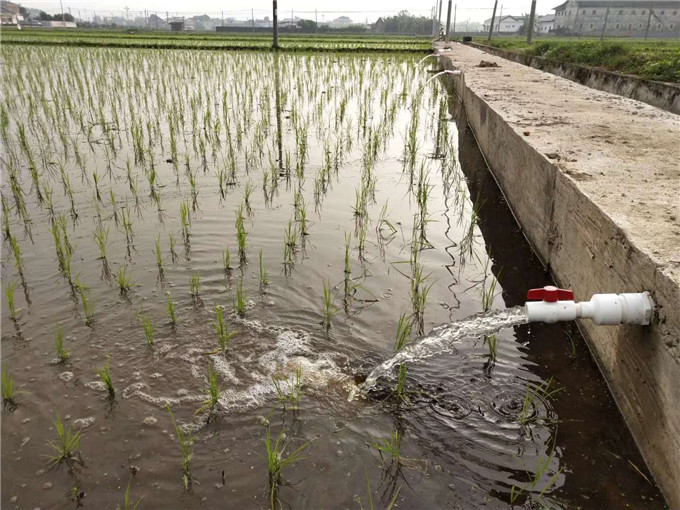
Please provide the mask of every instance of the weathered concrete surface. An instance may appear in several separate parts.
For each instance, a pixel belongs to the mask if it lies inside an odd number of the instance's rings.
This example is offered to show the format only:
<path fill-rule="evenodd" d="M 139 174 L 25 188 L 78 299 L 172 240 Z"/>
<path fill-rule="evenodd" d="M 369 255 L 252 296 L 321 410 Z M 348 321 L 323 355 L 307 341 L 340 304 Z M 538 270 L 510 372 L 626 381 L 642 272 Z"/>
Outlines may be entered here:
<path fill-rule="evenodd" d="M 500 186 L 527 237 L 562 286 L 574 289 L 577 300 L 588 300 L 593 293 L 651 291 L 658 305 L 659 321 L 647 328 L 631 326 L 595 326 L 588 320 L 580 324 L 595 357 L 650 468 L 672 508 L 680 508 L 680 309 L 680 117 L 639 102 L 585 87 L 568 80 L 499 58 L 468 46 L 453 44 L 449 50 L 440 49 L 442 67 L 463 70 L 464 76 L 452 78 L 457 93 L 462 97 L 469 123 Z M 496 63 L 499 67 L 478 68 L 481 59 Z"/>
<path fill-rule="evenodd" d="M 544 58 L 473 43 L 465 43 L 488 53 L 551 73 L 592 88 L 634 99 L 658 107 L 676 114 L 680 114 L 680 85 L 642 79 L 636 77 L 580 65 L 555 61 Z"/>

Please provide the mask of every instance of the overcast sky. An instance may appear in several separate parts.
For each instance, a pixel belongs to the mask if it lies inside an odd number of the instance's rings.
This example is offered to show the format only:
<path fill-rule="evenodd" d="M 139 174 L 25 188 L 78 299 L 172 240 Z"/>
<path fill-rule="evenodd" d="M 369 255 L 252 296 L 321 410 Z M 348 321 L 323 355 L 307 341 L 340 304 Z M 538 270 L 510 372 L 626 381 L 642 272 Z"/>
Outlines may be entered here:
<path fill-rule="evenodd" d="M 252 7 L 256 18 L 261 18 L 267 15 L 271 16 L 272 0 L 256 0 L 245 2 L 210 0 L 194 0 L 190 1 L 170 0 L 62 0 L 65 12 L 70 7 L 72 15 L 78 16 L 78 10 L 83 18 L 89 18 L 94 10 L 100 15 L 121 14 L 127 5 L 131 18 L 134 11 L 147 10 L 165 18 L 165 13 L 188 16 L 205 13 L 213 17 L 220 17 L 223 9 L 225 17 L 249 18 Z M 435 0 L 416 1 L 410 0 L 316 0 L 279 0 L 279 18 L 290 17 L 290 10 L 294 10 L 296 16 L 314 19 L 314 10 L 318 9 L 318 21 L 328 21 L 345 14 L 355 21 L 373 21 L 380 16 L 391 15 L 403 9 L 415 14 L 428 16 Z M 457 6 L 457 19 L 479 21 L 491 17 L 494 0 L 452 0 Z M 502 4 L 503 14 L 520 14 L 530 11 L 530 0 L 499 0 L 499 12 Z M 49 13 L 60 13 L 60 0 L 27 0 L 19 3 L 25 7 L 41 9 Z M 550 13 L 552 8 L 559 4 L 561 0 L 537 0 L 537 13 L 542 14 Z M 442 21 L 446 19 L 447 0 L 443 0 Z"/>

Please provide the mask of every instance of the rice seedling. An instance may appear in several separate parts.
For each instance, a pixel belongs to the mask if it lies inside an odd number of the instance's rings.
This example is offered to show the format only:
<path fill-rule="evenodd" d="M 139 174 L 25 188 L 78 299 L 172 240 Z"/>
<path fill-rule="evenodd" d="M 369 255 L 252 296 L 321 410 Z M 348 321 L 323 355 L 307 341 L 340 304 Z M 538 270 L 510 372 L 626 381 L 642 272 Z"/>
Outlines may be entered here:
<path fill-rule="evenodd" d="M 394 352 L 396 353 L 402 350 L 411 339 L 412 326 L 405 313 L 402 313 L 399 318 L 397 330 L 395 338 L 395 347 Z M 407 367 L 406 363 L 400 363 L 398 370 L 398 376 L 396 390 L 396 394 L 399 400 L 406 400 L 405 389 L 407 374 Z"/>
<path fill-rule="evenodd" d="M 155 242 L 155 246 L 154 253 L 156 257 L 156 262 L 157 266 L 161 272 L 163 268 L 163 259 L 161 249 L 160 234 L 158 234 L 158 235 Z"/>
<path fill-rule="evenodd" d="M 252 212 L 252 208 L 250 199 L 253 191 L 256 187 L 249 182 L 247 182 L 244 188 L 244 203 L 247 214 L 250 215 Z"/>
<path fill-rule="evenodd" d="M 118 270 L 116 274 L 116 281 L 118 286 L 120 290 L 121 295 L 126 295 L 130 290 L 132 286 L 131 277 L 127 273 L 127 266 L 121 266 Z"/>
<path fill-rule="evenodd" d="M 107 354 L 107 360 L 106 365 L 102 368 L 97 370 L 97 375 L 102 383 L 104 384 L 107 390 L 109 400 L 113 401 L 115 398 L 115 390 L 111 376 L 110 369 L 110 354 Z"/>
<path fill-rule="evenodd" d="M 168 297 L 166 307 L 168 314 L 170 318 L 171 324 L 173 327 L 175 326 L 177 321 L 176 318 L 176 304 L 172 299 L 170 294 L 168 291 L 167 295 Z"/>
<path fill-rule="evenodd" d="M 47 445 L 55 451 L 52 455 L 46 455 L 50 469 L 57 468 L 64 464 L 68 466 L 69 471 L 73 472 L 77 466 L 84 466 L 80 449 L 80 442 L 83 435 L 78 431 L 74 431 L 70 425 L 66 430 L 60 418 L 59 413 L 56 413 L 56 418 L 53 424 L 58 436 L 58 441 L 47 441 Z"/>
<path fill-rule="evenodd" d="M 493 362 L 497 361 L 497 336 L 494 334 L 490 335 L 484 335 L 484 344 L 488 345 L 489 355 L 489 361 Z"/>
<path fill-rule="evenodd" d="M 491 274 L 489 279 L 489 270 L 490 258 L 487 258 L 484 269 L 484 276 L 481 283 L 480 290 L 481 303 L 484 314 L 490 311 L 493 305 L 494 300 L 496 296 L 496 289 L 498 280 L 496 275 Z M 498 276 L 500 276 L 501 271 L 499 271 Z"/>
<path fill-rule="evenodd" d="M 242 276 L 237 285 L 234 300 L 234 312 L 239 316 L 244 318 L 246 310 L 247 302 L 247 297 L 243 290 L 243 278 Z"/>
<path fill-rule="evenodd" d="M 433 283 L 426 285 L 425 282 L 429 277 L 429 275 L 425 275 L 422 265 L 416 261 L 412 271 L 411 284 L 411 299 L 414 319 L 418 326 L 418 333 L 420 334 L 424 333 L 424 313 L 426 306 L 428 295 Z"/>
<path fill-rule="evenodd" d="M 23 392 L 17 390 L 15 386 L 14 380 L 7 368 L 3 363 L 2 369 L 1 382 L 3 407 L 10 412 L 12 412 L 19 406 L 16 402 L 16 397 L 18 394 Z"/>
<path fill-rule="evenodd" d="M 192 477 L 191 478 L 190 466 L 193 450 L 194 436 L 189 432 L 184 432 L 178 425 L 175 419 L 169 404 L 167 402 L 165 406 L 168 411 L 180 446 L 182 458 L 182 476 L 184 489 L 187 493 L 191 491 Z"/>
<path fill-rule="evenodd" d="M 324 281 L 323 286 L 322 323 L 327 333 L 330 330 L 331 326 L 332 317 L 337 311 L 333 304 L 333 299 L 331 291 L 332 289 L 328 281 Z"/>
<path fill-rule="evenodd" d="M 243 204 L 240 204 L 236 211 L 236 219 L 235 224 L 237 231 L 237 238 L 238 244 L 239 258 L 241 265 L 245 264 L 247 261 L 246 253 L 247 237 L 247 232 L 244 227 Z"/>
<path fill-rule="evenodd" d="M 64 335 L 63 330 L 59 324 L 57 324 L 54 329 L 54 340 L 57 356 L 57 362 L 62 363 L 66 362 L 70 356 L 70 352 L 64 348 Z"/>
<path fill-rule="evenodd" d="M 536 468 L 533 472 L 527 471 L 530 478 L 529 482 L 523 486 L 513 485 L 511 489 L 510 500 L 512 506 L 524 492 L 529 492 L 528 499 L 535 503 L 539 504 L 544 494 L 553 488 L 557 480 L 564 470 L 560 467 L 547 481 L 538 494 L 535 494 L 541 482 L 549 473 L 550 468 L 555 455 L 555 449 L 556 435 L 554 435 L 552 444 L 549 450 L 546 454 L 542 453 L 538 460 Z"/>
<path fill-rule="evenodd" d="M 231 261 L 231 257 L 230 252 L 228 247 L 222 252 L 223 260 L 223 264 L 224 272 L 228 274 L 232 271 Z"/>
<path fill-rule="evenodd" d="M 359 506 L 361 510 L 375 510 L 370 482 L 367 470 L 366 473 L 366 480 L 368 499 L 367 504 L 365 507 L 360 496 L 355 495 L 354 500 Z M 395 508 L 396 502 L 401 490 L 401 486 L 399 486 L 392 496 L 387 506 L 386 505 L 386 510 L 392 510 Z"/>
<path fill-rule="evenodd" d="M 267 269 L 264 267 L 263 262 L 263 254 L 262 249 L 260 249 L 259 256 L 259 270 L 260 284 L 262 287 L 266 287 L 269 283 Z"/>
<path fill-rule="evenodd" d="M 141 318 L 142 325 L 144 332 L 146 342 L 148 346 L 153 346 L 154 342 L 154 327 L 151 318 L 147 314 L 143 314 Z"/>
<path fill-rule="evenodd" d="M 302 370 L 301 365 L 298 365 L 292 375 L 286 376 L 271 376 L 271 380 L 275 387 L 278 399 L 285 412 L 289 404 L 293 410 L 299 410 L 299 404 L 302 393 L 302 377 L 301 379 Z"/>
<path fill-rule="evenodd" d="M 191 226 L 191 218 L 190 214 L 189 205 L 186 201 L 180 202 L 180 216 L 182 229 L 182 233 L 184 240 L 185 244 L 187 244 L 189 239 L 190 234 L 189 230 Z"/>
<path fill-rule="evenodd" d="M 14 295 L 16 287 L 16 284 L 14 280 L 12 280 L 4 287 L 4 291 L 8 304 L 9 318 L 14 321 L 18 320 L 17 319 L 17 312 L 15 306 L 15 300 Z"/>
<path fill-rule="evenodd" d="M 178 257 L 178 256 L 175 249 L 176 241 L 173 235 L 169 233 L 168 239 L 169 237 L 169 248 L 171 256 L 171 259 L 173 264 L 177 261 Z"/>
<path fill-rule="evenodd" d="M 9 238 L 10 245 L 13 251 L 15 262 L 15 266 L 19 274 L 23 276 L 23 266 L 21 252 L 21 248 L 15 236 Z"/>
<path fill-rule="evenodd" d="M 289 449 L 290 441 L 287 437 L 283 428 L 273 443 L 270 428 L 267 426 L 265 441 L 266 457 L 269 478 L 270 496 L 270 509 L 275 510 L 278 500 L 278 495 L 279 487 L 284 483 L 283 472 L 285 468 L 306 458 L 301 454 L 306 450 L 310 443 L 305 443 L 296 449 L 290 452 L 286 455 L 287 450 Z"/>
<path fill-rule="evenodd" d="M 554 381 L 552 377 L 543 383 L 535 385 L 527 383 L 525 394 L 519 416 L 518 421 L 523 428 L 524 432 L 528 434 L 530 431 L 529 426 L 534 423 L 538 422 L 540 418 L 537 412 L 536 400 L 548 401 L 565 388 L 561 387 L 557 388 L 553 387 Z"/>
<path fill-rule="evenodd" d="M 194 272 L 190 277 L 190 294 L 194 300 L 199 297 L 201 285 L 200 279 L 200 275 Z"/>
<path fill-rule="evenodd" d="M 98 246 L 100 253 L 99 259 L 106 261 L 107 259 L 107 252 L 106 254 L 108 238 L 110 230 L 110 227 L 108 227 L 104 230 L 102 226 L 98 226 L 95 231 L 94 236 Z"/>
<path fill-rule="evenodd" d="M 224 315 L 224 308 L 215 304 L 214 308 L 216 316 L 213 326 L 217 334 L 220 347 L 222 353 L 225 353 L 229 345 L 230 341 L 236 334 L 236 332 L 228 332 L 228 322 Z"/>
<path fill-rule="evenodd" d="M 92 325 L 94 318 L 94 307 L 89 297 L 89 289 L 76 278 L 76 288 L 80 296 L 82 304 L 85 317 L 85 321 L 87 325 Z"/>
<path fill-rule="evenodd" d="M 395 464 L 399 465 L 404 459 L 401 454 L 401 446 L 402 436 L 396 428 L 388 439 L 383 439 L 380 441 L 372 440 L 369 446 L 377 451 L 380 456 L 383 467 L 387 467 L 385 463 L 385 458 L 389 459 L 391 464 Z"/>
<path fill-rule="evenodd" d="M 207 418 L 207 422 L 209 422 L 215 408 L 219 402 L 222 392 L 219 386 L 216 372 L 210 364 L 208 370 L 208 398 L 201 402 L 201 407 L 194 412 L 195 416 L 201 414 L 207 411 L 208 415 Z"/>
<path fill-rule="evenodd" d="M 126 487 L 125 493 L 124 495 L 123 506 L 118 506 L 116 510 L 137 510 L 137 509 L 143 498 L 143 496 L 138 499 L 136 503 L 132 504 L 130 498 L 130 480 Z"/>

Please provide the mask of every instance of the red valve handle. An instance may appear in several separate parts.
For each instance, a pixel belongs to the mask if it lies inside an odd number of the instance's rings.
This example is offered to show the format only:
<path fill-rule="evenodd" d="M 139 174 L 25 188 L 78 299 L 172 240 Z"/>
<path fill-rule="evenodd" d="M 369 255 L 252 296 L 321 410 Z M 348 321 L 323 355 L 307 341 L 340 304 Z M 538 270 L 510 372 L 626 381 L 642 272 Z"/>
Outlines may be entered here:
<path fill-rule="evenodd" d="M 542 288 L 530 289 L 527 295 L 527 300 L 541 300 L 547 302 L 556 302 L 559 300 L 574 300 L 574 295 L 572 290 L 562 289 L 552 286 L 546 286 Z"/>

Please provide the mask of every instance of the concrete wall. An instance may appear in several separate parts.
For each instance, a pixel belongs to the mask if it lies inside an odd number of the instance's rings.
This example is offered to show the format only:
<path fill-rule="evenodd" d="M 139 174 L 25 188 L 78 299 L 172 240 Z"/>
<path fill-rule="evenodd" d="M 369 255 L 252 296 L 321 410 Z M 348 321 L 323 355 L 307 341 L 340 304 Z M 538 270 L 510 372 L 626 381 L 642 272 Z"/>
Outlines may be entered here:
<path fill-rule="evenodd" d="M 673 84 L 641 79 L 633 76 L 625 75 L 579 65 L 559 62 L 550 60 L 474 43 L 466 43 L 472 46 L 494 55 L 502 57 L 570 80 L 592 88 L 638 100 L 673 113 L 680 114 L 680 86 Z"/>
<path fill-rule="evenodd" d="M 631 243 L 625 233 L 555 163 L 539 152 L 481 97 L 483 91 L 475 92 L 465 84 L 464 77 L 455 77 L 453 86 L 465 105 L 468 121 L 498 183 L 529 241 L 562 287 L 575 289 L 576 300 L 587 300 L 594 293 L 607 291 L 628 292 L 651 291 L 658 305 L 658 320 L 651 326 L 643 328 L 637 326 L 603 327 L 584 320 L 579 325 L 645 459 L 672 508 L 680 508 L 680 367 L 677 350 L 680 333 L 680 288 L 643 250 Z M 451 59 L 445 56 L 439 59 L 444 68 L 455 69 Z"/>

